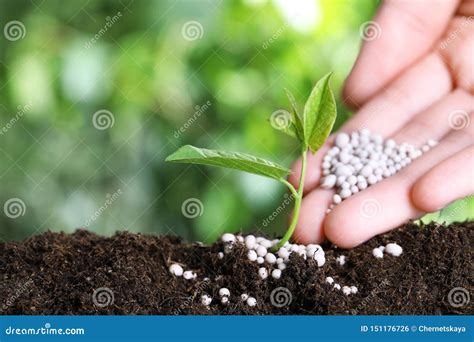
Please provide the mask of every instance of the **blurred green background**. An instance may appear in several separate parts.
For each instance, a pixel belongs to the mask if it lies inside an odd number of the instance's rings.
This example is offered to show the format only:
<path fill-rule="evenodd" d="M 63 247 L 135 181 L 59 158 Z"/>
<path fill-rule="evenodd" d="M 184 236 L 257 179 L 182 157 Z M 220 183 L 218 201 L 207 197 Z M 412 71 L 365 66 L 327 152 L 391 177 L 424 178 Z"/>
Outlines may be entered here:
<path fill-rule="evenodd" d="M 355 58 L 360 44 L 359 26 L 373 16 L 378 4 L 375 0 L 221 1 L 133 1 L 92 0 L 85 2 L 1 0 L 0 23 L 3 30 L 0 40 L 0 202 L 4 209 L 0 216 L 0 238 L 4 241 L 21 238 L 48 230 L 70 232 L 80 226 L 102 234 L 111 234 L 117 230 L 178 234 L 189 240 L 211 241 L 224 231 L 261 230 L 264 220 L 281 204 L 285 190 L 279 183 L 256 176 L 213 168 L 166 164 L 164 158 L 179 146 L 188 143 L 204 147 L 243 151 L 262 156 L 289 166 L 296 156 L 295 143 L 271 128 L 267 118 L 276 110 L 289 108 L 283 89 L 290 89 L 301 104 L 317 79 L 330 70 L 334 71 L 332 84 L 337 93 Z M 472 202 L 465 200 L 425 219 L 454 221 L 473 217 Z M 284 232 L 287 207 L 264 229 Z M 339 100 L 338 126 L 351 115 Z M 182 206 L 190 200 L 196 205 L 183 214 Z"/>

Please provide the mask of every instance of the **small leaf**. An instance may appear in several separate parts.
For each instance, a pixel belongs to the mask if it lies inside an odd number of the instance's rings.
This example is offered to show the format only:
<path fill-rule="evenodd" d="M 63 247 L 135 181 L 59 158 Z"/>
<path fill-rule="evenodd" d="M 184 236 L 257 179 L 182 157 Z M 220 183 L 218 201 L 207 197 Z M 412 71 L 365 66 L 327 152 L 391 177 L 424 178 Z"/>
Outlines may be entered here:
<path fill-rule="evenodd" d="M 299 140 L 295 125 L 292 121 L 289 122 L 284 125 L 277 125 L 272 122 L 272 120 L 269 120 L 273 128 L 286 134 L 294 138 Z"/>
<path fill-rule="evenodd" d="M 227 168 L 234 169 L 251 173 L 272 178 L 278 180 L 288 175 L 291 171 L 284 167 L 267 160 L 243 153 L 235 152 L 230 152 L 214 150 L 198 148 L 190 145 L 185 145 L 166 158 L 166 161 L 207 165 L 216 166 Z"/>
<path fill-rule="evenodd" d="M 276 129 L 277 130 L 282 131 L 292 136 L 294 135 L 291 133 L 292 129 L 291 126 L 293 125 L 293 121 L 292 116 L 288 111 L 283 109 L 279 109 L 279 110 L 274 111 L 271 115 L 269 120 L 272 127 Z"/>
<path fill-rule="evenodd" d="M 319 80 L 313 89 L 305 105 L 303 114 L 304 132 L 305 142 L 314 154 L 324 143 L 330 133 L 335 121 L 337 109 L 333 93 L 329 86 L 329 81 L 331 74 L 331 72 Z"/>
<path fill-rule="evenodd" d="M 286 94 L 289 101 L 292 107 L 292 120 L 294 124 L 297 135 L 297 137 L 302 143 L 304 140 L 304 136 L 303 123 L 300 115 L 298 111 L 296 101 L 292 93 L 287 89 L 285 89 Z"/>

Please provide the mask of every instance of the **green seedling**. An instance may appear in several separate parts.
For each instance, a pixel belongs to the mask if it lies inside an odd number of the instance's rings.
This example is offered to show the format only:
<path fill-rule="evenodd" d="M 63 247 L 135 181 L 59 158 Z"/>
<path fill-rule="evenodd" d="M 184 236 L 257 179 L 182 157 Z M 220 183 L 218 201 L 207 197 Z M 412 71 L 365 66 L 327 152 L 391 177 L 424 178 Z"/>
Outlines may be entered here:
<path fill-rule="evenodd" d="M 303 194 L 307 162 L 308 151 L 314 153 L 322 146 L 332 130 L 337 113 L 336 105 L 333 93 L 329 86 L 330 72 L 317 82 L 305 104 L 302 115 L 298 110 L 294 97 L 290 92 L 286 91 L 291 107 L 291 113 L 283 111 L 278 112 L 285 117 L 273 118 L 272 126 L 277 129 L 297 140 L 300 146 L 301 160 L 301 166 L 299 184 L 297 189 L 285 179 L 291 173 L 289 169 L 267 160 L 244 153 L 213 150 L 200 148 L 189 145 L 185 145 L 166 158 L 166 161 L 197 164 L 210 165 L 239 170 L 275 179 L 288 187 L 295 201 L 293 215 L 288 229 L 275 249 L 282 247 L 292 236 L 297 225 Z"/>

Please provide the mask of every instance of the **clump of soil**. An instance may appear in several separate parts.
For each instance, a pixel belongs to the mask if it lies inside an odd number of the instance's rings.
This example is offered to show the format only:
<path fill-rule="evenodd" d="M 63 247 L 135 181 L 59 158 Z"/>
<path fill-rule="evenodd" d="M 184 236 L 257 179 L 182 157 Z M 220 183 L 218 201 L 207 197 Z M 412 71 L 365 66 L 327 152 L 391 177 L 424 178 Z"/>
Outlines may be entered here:
<path fill-rule="evenodd" d="M 169 236 L 162 237 L 120 232 L 111 237 L 102 237 L 84 230 L 69 234 L 48 232 L 23 241 L 0 244 L 0 313 L 5 314 L 230 314 L 400 314 L 474 314 L 474 308 L 468 297 L 473 288 L 472 253 L 474 221 L 445 226 L 436 224 L 421 226 L 410 223 L 399 229 L 377 237 L 352 250 L 342 250 L 330 244 L 324 245 L 326 264 L 319 268 L 314 260 L 305 260 L 299 255 L 292 255 L 280 279 L 261 279 L 258 274 L 259 265 L 248 260 L 246 247 L 238 244 L 222 258 L 218 253 L 224 251 L 224 243 L 218 242 L 210 246 L 184 243 L 178 238 Z M 404 248 L 399 258 L 387 254 L 380 260 L 371 254 L 374 248 L 394 241 Z M 169 265 L 177 263 L 197 274 L 197 278 L 188 280 L 170 274 Z M 326 277 L 332 277 L 340 285 L 357 286 L 357 294 L 346 295 L 326 282 Z M 223 287 L 230 289 L 229 303 L 222 305 L 218 292 Z M 240 298 L 243 292 L 257 299 L 257 305 L 252 307 Z M 271 298 L 277 288 L 284 288 L 285 303 Z M 449 293 L 455 288 L 462 288 L 464 297 L 461 303 Z M 202 305 L 201 298 L 205 293 L 214 299 L 209 306 Z M 342 255 L 346 256 L 344 265 L 337 264 L 336 258 Z"/>

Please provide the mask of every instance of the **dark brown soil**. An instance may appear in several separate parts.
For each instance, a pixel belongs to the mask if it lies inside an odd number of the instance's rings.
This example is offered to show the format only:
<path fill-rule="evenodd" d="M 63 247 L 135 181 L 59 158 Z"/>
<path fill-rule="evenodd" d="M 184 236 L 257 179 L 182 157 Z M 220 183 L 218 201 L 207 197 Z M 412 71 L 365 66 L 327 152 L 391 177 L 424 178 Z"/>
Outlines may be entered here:
<path fill-rule="evenodd" d="M 472 256 L 474 221 L 447 226 L 432 224 L 421 227 L 411 224 L 385 235 L 374 238 L 365 244 L 352 250 L 344 251 L 328 245 L 323 246 L 326 252 L 326 264 L 319 269 L 313 260 L 306 261 L 299 256 L 293 254 L 281 279 L 260 279 L 257 274 L 258 264 L 247 261 L 245 248 L 240 245 L 222 259 L 218 258 L 218 252 L 224 250 L 221 243 L 206 246 L 182 243 L 177 237 L 161 237 L 120 232 L 111 237 L 102 237 L 82 229 L 71 235 L 48 232 L 23 241 L 0 244 L 0 313 L 5 314 L 323 314 L 474 314 L 472 300 L 461 306 L 449 304 L 448 293 L 454 288 L 464 288 L 472 294 L 473 285 Z M 372 248 L 394 241 L 402 246 L 404 251 L 400 258 L 385 254 L 384 259 L 375 259 L 372 254 Z M 291 292 L 292 302 L 280 309 L 270 302 L 270 294 L 276 287 L 285 287 Z M 196 281 L 171 276 L 167 268 L 174 262 L 181 263 L 198 274 Z M 99 288 L 109 288 L 115 301 L 104 307 L 94 306 L 93 293 Z M 347 296 L 325 283 L 326 276 L 331 276 L 342 285 L 355 285 L 359 290 L 357 294 Z M 231 292 L 230 302 L 225 306 L 219 302 L 218 289 L 226 286 Z M 256 307 L 250 307 L 240 300 L 240 294 L 245 292 L 256 298 L 258 303 Z M 202 306 L 200 298 L 205 292 L 215 298 L 209 307 Z M 347 262 L 343 267 L 336 264 L 335 257 L 342 254 L 347 255 Z"/>

